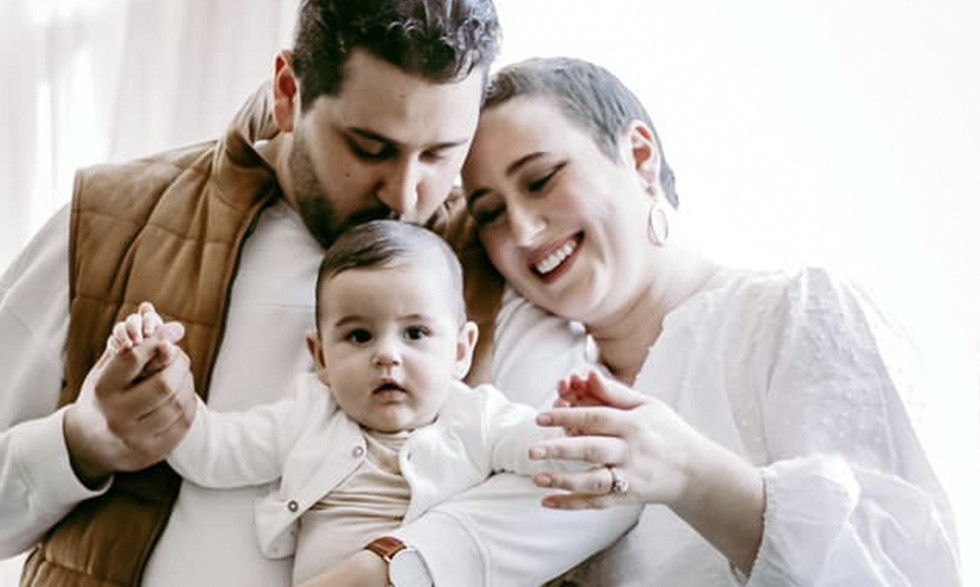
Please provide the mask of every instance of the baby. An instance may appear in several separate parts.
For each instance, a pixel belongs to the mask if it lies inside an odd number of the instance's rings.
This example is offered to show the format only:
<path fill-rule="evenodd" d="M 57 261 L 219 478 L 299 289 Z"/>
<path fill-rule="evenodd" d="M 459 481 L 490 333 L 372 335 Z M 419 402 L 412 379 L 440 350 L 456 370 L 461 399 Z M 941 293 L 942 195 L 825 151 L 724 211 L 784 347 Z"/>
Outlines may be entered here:
<path fill-rule="evenodd" d="M 255 517 L 261 549 L 269 558 L 294 556 L 293 584 L 314 576 L 449 497 L 479 483 L 498 470 L 526 474 L 557 466 L 555 462 L 529 460 L 528 446 L 561 433 L 534 425 L 535 412 L 527 406 L 510 402 L 492 386 L 468 387 L 460 381 L 468 371 L 477 335 L 477 325 L 467 320 L 462 292 L 462 272 L 455 255 L 442 239 L 425 229 L 382 219 L 350 228 L 328 249 L 320 268 L 317 285 L 316 333 L 309 333 L 307 343 L 317 371 L 300 377 L 291 398 L 240 413 L 216 413 L 199 400 L 192 428 L 167 460 L 186 480 L 216 489 L 280 481 L 273 493 L 256 501 Z M 109 341 L 110 352 L 126 352 L 163 323 L 151 305 L 143 304 L 139 312 L 116 326 Z"/>

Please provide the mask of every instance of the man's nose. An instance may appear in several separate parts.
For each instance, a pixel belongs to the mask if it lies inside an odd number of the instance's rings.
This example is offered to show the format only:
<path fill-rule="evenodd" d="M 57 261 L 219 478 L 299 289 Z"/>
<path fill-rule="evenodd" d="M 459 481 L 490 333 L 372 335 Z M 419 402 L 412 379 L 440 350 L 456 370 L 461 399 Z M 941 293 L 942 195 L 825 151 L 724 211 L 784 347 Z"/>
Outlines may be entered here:
<path fill-rule="evenodd" d="M 378 197 L 397 217 L 407 220 L 414 220 L 418 218 L 419 191 L 422 175 L 421 163 L 413 158 L 394 162 L 387 177 L 385 177 Z"/>

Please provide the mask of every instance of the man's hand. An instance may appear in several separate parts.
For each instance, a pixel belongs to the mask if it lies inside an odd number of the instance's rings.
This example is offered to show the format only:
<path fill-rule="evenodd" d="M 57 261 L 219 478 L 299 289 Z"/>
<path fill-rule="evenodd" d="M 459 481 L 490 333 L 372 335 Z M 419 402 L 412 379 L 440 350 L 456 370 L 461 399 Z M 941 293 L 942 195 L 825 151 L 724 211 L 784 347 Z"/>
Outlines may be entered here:
<path fill-rule="evenodd" d="M 299 587 L 385 587 L 387 583 L 387 563 L 378 555 L 368 550 L 361 550 L 347 558 L 337 566 L 326 572 L 303 582 Z"/>
<path fill-rule="evenodd" d="M 183 328 L 164 325 L 136 344 L 124 349 L 108 348 L 85 378 L 79 396 L 65 413 L 64 432 L 72 467 L 81 482 L 91 488 L 100 486 L 114 473 L 140 470 L 163 460 L 183 437 L 192 422 L 196 405 L 194 385 L 188 358 L 175 344 L 183 335 Z"/>

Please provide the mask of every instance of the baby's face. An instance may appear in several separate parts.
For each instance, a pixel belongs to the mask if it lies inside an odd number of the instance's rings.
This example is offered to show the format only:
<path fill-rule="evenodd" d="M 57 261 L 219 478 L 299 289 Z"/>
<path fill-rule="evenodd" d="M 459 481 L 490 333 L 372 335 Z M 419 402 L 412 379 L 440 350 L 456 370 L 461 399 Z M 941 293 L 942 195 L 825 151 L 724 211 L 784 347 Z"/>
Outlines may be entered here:
<path fill-rule="evenodd" d="M 446 262 L 435 254 L 402 261 L 391 267 L 348 270 L 330 279 L 321 290 L 321 307 L 325 309 L 320 326 L 322 356 L 321 379 L 331 387 L 335 400 L 348 416 L 368 428 L 386 432 L 409 430 L 432 423 L 447 396 L 453 380 L 463 375 L 469 360 L 471 346 L 458 321 L 447 269 L 439 270 Z"/>

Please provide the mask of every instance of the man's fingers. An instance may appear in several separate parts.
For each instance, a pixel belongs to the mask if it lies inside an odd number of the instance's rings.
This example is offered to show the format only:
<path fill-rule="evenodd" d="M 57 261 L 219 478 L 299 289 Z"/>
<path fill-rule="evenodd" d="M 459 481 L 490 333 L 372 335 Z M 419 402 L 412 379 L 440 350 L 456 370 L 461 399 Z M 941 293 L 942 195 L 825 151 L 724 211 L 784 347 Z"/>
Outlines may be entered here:
<path fill-rule="evenodd" d="M 625 460 L 628 448 L 625 442 L 619 438 L 608 436 L 579 436 L 562 438 L 535 443 L 529 450 L 529 455 L 532 460 L 539 460 L 550 459 L 583 461 L 600 465 L 621 463 Z"/>
<path fill-rule="evenodd" d="M 145 367 L 156 355 L 161 342 L 150 338 L 145 344 L 141 344 L 133 347 L 127 352 L 116 354 L 108 357 L 101 366 L 101 371 L 98 375 L 98 379 L 94 385 L 95 394 L 104 396 L 111 393 L 120 393 L 130 387 L 140 375 Z"/>
<path fill-rule="evenodd" d="M 164 339 L 159 346 L 158 351 L 154 358 L 148 363 L 143 372 L 144 377 L 151 376 L 173 362 L 180 355 L 181 351 L 172 343 L 168 340 Z"/>
<path fill-rule="evenodd" d="M 186 356 L 181 353 L 172 363 L 159 372 L 147 378 L 114 398 L 113 415 L 110 420 L 110 426 L 117 435 L 124 437 L 133 437 L 154 435 L 170 425 L 173 418 L 172 414 L 184 414 L 194 407 L 193 403 L 194 387 Z"/>

